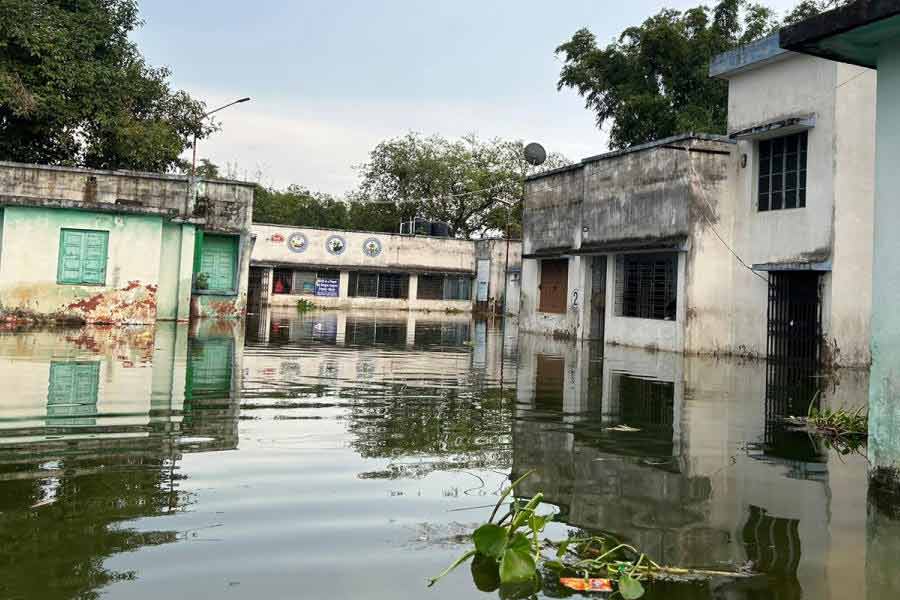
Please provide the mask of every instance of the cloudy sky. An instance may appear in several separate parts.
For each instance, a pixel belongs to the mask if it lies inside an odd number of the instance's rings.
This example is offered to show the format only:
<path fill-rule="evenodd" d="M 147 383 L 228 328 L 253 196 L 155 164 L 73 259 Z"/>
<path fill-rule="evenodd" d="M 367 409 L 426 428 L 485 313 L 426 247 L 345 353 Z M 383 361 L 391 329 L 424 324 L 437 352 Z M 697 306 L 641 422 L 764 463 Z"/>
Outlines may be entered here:
<path fill-rule="evenodd" d="M 254 179 L 261 173 L 264 184 L 282 187 L 293 183 L 339 195 L 353 188 L 358 180 L 355 166 L 365 161 L 369 150 L 381 140 L 411 131 L 455 137 L 474 132 L 483 138 L 500 137 L 538 142 L 574 160 L 606 150 L 606 139 L 576 93 L 555 90 L 561 63 L 553 50 L 581 27 L 589 27 L 601 40 L 610 41 L 625 27 L 637 24 L 663 7 L 684 8 L 698 4 L 700 0 L 631 0 L 624 2 L 605 0 L 343 0 L 339 2 L 295 0 L 142 0 L 143 27 L 134 37 L 151 63 L 172 68 L 174 84 L 214 107 L 245 95 L 253 101 L 230 108 L 218 115 L 224 129 L 199 145 L 199 155 L 231 168 L 239 177 Z M 773 0 L 767 3 L 783 13 L 794 0 Z"/>

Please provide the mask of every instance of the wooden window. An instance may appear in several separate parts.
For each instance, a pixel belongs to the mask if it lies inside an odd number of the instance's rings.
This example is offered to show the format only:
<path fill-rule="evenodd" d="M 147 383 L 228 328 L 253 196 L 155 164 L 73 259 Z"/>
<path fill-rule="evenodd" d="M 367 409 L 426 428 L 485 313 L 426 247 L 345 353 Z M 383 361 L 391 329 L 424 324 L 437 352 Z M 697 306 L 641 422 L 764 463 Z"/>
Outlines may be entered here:
<path fill-rule="evenodd" d="M 760 141 L 758 145 L 759 164 L 758 175 L 758 211 L 764 211 L 806 207 L 807 152 L 808 132 L 804 132 L 772 139 Z"/>
<path fill-rule="evenodd" d="M 108 256 L 108 231 L 81 230 L 75 229 L 61 229 L 57 281 L 61 284 L 88 285 L 105 285 Z"/>
<path fill-rule="evenodd" d="M 562 314 L 566 312 L 568 269 L 568 259 L 541 260 L 539 312 Z"/>
<path fill-rule="evenodd" d="M 200 267 L 200 273 L 206 274 L 206 289 L 210 291 L 235 293 L 236 288 L 237 252 L 237 236 L 204 234 L 202 244 Z"/>
<path fill-rule="evenodd" d="M 616 256 L 616 312 L 618 316 L 665 320 L 675 320 L 677 304 L 677 275 L 678 253 L 671 253 L 622 255 Z"/>
<path fill-rule="evenodd" d="M 96 361 L 90 362 L 71 362 L 53 361 L 50 366 L 49 389 L 48 395 L 47 416 L 52 418 L 61 417 L 77 417 L 95 414 L 98 395 L 100 363 Z"/>

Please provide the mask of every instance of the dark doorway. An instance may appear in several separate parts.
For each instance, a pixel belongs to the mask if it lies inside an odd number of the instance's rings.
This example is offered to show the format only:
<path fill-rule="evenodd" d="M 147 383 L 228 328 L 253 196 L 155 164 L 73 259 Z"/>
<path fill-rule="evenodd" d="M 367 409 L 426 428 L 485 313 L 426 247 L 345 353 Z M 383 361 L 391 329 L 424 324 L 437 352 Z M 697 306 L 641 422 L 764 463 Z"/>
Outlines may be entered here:
<path fill-rule="evenodd" d="M 819 375 L 822 340 L 821 305 L 821 273 L 781 271 L 769 273 L 769 290 L 767 344 L 766 415 L 766 454 L 804 463 L 814 463 L 820 460 L 820 449 L 804 434 L 785 428 L 784 418 L 790 416 L 806 416 L 812 403 L 818 408 Z"/>
<path fill-rule="evenodd" d="M 261 307 L 268 304 L 269 268 L 251 267 L 249 271 L 248 282 L 248 313 L 253 314 L 257 314 Z"/>
<path fill-rule="evenodd" d="M 592 259 L 592 279 L 591 302 L 590 306 L 591 314 L 591 339 L 597 340 L 603 342 L 605 331 L 606 291 L 607 269 L 607 256 L 594 256 Z"/>

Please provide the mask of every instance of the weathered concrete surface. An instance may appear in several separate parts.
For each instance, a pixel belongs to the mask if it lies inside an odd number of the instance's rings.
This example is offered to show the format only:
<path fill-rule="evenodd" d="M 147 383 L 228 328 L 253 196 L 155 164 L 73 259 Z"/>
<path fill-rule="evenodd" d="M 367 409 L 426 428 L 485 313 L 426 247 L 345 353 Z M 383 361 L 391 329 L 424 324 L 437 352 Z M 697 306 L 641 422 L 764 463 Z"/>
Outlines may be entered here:
<path fill-rule="evenodd" d="M 873 211 L 875 111 L 875 72 L 789 52 L 779 60 L 723 75 L 729 82 L 728 131 L 740 131 L 756 125 L 775 122 L 800 115 L 814 115 L 816 125 L 808 131 L 807 191 L 805 208 L 758 212 L 757 207 L 757 139 L 738 140 L 738 155 L 747 155 L 747 167 L 736 169 L 733 242 L 734 250 L 749 264 L 790 264 L 831 263 L 823 278 L 823 327 L 828 345 L 828 361 L 839 366 L 866 366 L 870 363 L 869 340 L 871 306 Z M 733 278 L 734 304 L 730 335 L 734 341 L 722 347 L 722 351 L 764 356 L 766 351 L 766 324 L 767 284 L 745 269 L 735 266 Z"/>
<path fill-rule="evenodd" d="M 583 159 L 581 168 L 530 179 L 526 188 L 525 233 L 520 320 L 522 330 L 579 338 L 590 336 L 592 319 L 598 317 L 591 309 L 593 290 L 593 261 L 607 257 L 604 321 L 607 342 L 670 351 L 692 350 L 695 343 L 719 344 L 719 339 L 688 342 L 687 326 L 699 332 L 709 329 L 705 312 L 687 310 L 693 303 L 705 308 L 708 302 L 723 300 L 710 289 L 720 285 L 730 266 L 722 257 L 728 250 L 717 241 L 713 244 L 711 226 L 731 228 L 731 214 L 718 205 L 732 203 L 731 175 L 735 167 L 734 144 L 715 136 L 682 135 L 629 150 Z M 624 317 L 616 313 L 616 255 L 652 250 L 678 253 L 677 313 L 674 321 Z M 539 312 L 540 256 L 569 255 L 567 312 L 562 315 Z M 725 312 L 715 306 L 716 319 L 725 319 Z M 705 280 L 694 274 L 703 272 L 710 276 Z M 532 202 L 543 209 L 532 211 Z M 561 234 L 565 231 L 568 236 L 563 244 Z M 536 240 L 529 239 L 529 233 L 537 236 Z"/>
<path fill-rule="evenodd" d="M 251 260 L 252 266 L 262 268 L 286 268 L 313 272 L 327 270 L 337 271 L 340 275 L 339 297 L 329 297 L 288 294 L 271 295 L 268 302 L 274 306 L 295 306 L 299 299 L 311 300 L 320 308 L 443 311 L 472 311 L 476 285 L 472 279 L 472 296 L 462 300 L 426 300 L 417 297 L 418 277 L 423 274 L 457 275 L 472 278 L 475 274 L 477 257 L 490 259 L 489 299 L 497 303 L 503 294 L 503 276 L 507 242 L 503 240 L 470 240 L 425 236 L 417 236 L 254 224 L 251 229 L 256 238 Z M 409 292 L 407 299 L 349 297 L 348 292 L 350 271 L 404 273 L 409 275 Z M 522 242 L 509 241 L 509 269 L 517 270 L 521 262 Z M 328 242 L 335 239 L 343 241 L 343 251 L 329 252 Z M 302 251 L 291 248 L 292 241 L 303 240 Z M 381 248 L 376 253 L 364 248 L 368 243 L 371 248 Z"/>
<path fill-rule="evenodd" d="M 23 207 L 6 207 L 4 211 L 2 245 L 0 256 L 0 306 L 5 316 L 19 318 L 60 318 L 96 323 L 151 323 L 156 320 L 160 262 L 159 256 L 162 221 L 160 217 L 144 215 L 117 215 L 70 210 Z M 57 283 L 57 272 L 60 230 L 64 227 L 109 231 L 108 259 L 105 286 L 85 285 L 61 285 Z"/>
<path fill-rule="evenodd" d="M 158 319 L 187 320 L 191 315 L 195 230 L 233 234 L 241 237 L 237 295 L 196 301 L 195 317 L 243 317 L 246 304 L 246 284 L 252 240 L 249 230 L 252 219 L 253 184 L 218 180 L 198 181 L 195 200 L 187 177 L 158 174 L 54 167 L 0 162 L 0 317 L 8 319 L 71 320 L 93 323 L 152 323 Z M 56 282 L 60 235 L 63 228 L 98 230 L 110 233 L 105 285 L 64 285 Z"/>
<path fill-rule="evenodd" d="M 526 197 L 523 214 L 523 254 L 555 254 L 577 247 L 581 222 L 581 206 L 584 196 L 584 170 L 580 164 L 537 178 L 531 178 L 526 183 Z"/>

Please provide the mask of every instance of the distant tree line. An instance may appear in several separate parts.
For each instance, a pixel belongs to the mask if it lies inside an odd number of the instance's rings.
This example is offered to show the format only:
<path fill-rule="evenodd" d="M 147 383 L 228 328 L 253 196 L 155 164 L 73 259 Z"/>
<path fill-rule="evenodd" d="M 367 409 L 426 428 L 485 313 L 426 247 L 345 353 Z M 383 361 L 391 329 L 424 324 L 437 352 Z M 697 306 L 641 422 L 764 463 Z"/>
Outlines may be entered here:
<path fill-rule="evenodd" d="M 419 218 L 447 223 L 451 236 L 466 237 L 488 234 L 506 235 L 508 217 L 510 236 L 521 236 L 521 217 L 525 177 L 532 173 L 569 164 L 563 156 L 551 153 L 544 165 L 532 166 L 525 161 L 523 142 L 497 139 L 483 141 L 472 135 L 457 140 L 411 133 L 404 136 L 383 141 L 373 149 L 368 162 L 360 167 L 361 183 L 343 200 L 295 185 L 283 190 L 258 187 L 254 209 L 255 222 L 388 232 L 397 232 L 401 222 Z"/>

